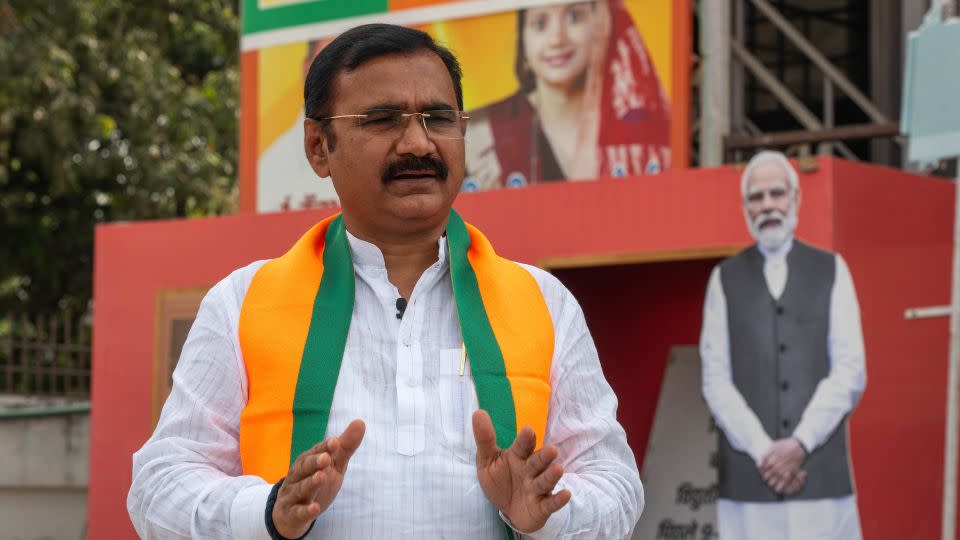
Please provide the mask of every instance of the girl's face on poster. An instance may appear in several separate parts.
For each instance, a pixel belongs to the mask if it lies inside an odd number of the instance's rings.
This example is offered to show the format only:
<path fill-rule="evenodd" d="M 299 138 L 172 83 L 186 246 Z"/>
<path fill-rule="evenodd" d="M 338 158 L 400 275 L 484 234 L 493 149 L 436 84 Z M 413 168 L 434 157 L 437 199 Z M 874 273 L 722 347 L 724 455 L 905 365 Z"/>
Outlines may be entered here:
<path fill-rule="evenodd" d="M 523 29 L 524 55 L 539 84 L 547 84 L 560 87 L 569 87 L 578 81 L 588 66 L 596 19 L 594 2 L 582 2 L 566 5 L 532 8 L 527 11 Z"/>

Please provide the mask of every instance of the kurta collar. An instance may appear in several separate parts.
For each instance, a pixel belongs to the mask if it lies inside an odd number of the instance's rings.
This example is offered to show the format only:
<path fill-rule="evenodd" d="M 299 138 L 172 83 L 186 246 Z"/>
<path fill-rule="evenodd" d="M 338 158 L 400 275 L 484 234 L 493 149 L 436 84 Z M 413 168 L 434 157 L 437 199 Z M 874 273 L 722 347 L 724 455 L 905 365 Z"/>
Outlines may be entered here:
<path fill-rule="evenodd" d="M 345 231 L 350 248 L 352 259 L 354 264 L 360 266 L 370 266 L 378 268 L 385 269 L 385 261 L 381 250 L 375 245 L 371 243 L 360 239 L 351 234 L 349 231 Z M 438 239 L 438 259 L 435 265 L 442 265 L 447 263 L 447 245 L 445 234 Z"/>

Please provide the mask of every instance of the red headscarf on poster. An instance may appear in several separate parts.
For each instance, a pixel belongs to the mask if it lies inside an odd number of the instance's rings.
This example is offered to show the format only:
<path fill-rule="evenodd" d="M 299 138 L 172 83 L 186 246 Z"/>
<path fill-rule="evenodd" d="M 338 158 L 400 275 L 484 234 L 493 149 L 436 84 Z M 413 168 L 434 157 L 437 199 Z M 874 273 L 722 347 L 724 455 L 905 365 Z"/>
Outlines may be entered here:
<path fill-rule="evenodd" d="M 642 38 L 621 0 L 610 0 L 611 30 L 605 58 L 600 106 L 600 118 L 597 140 L 600 166 L 599 177 L 629 176 L 656 173 L 670 166 L 670 115 L 669 104 Z"/>
<path fill-rule="evenodd" d="M 595 2 L 545 7 L 536 12 L 525 10 L 518 13 L 517 76 L 520 90 L 498 102 L 471 112 L 471 124 L 467 136 L 468 176 L 464 190 L 518 187 L 532 183 L 655 174 L 670 166 L 670 116 L 669 105 L 645 44 L 623 0 L 599 0 Z M 541 117 L 539 85 L 548 83 L 535 73 L 529 55 L 569 56 L 573 47 L 589 51 L 578 92 L 574 89 L 568 106 L 579 113 L 573 132 L 547 124 L 551 119 Z M 574 11 L 589 3 L 594 23 L 588 31 L 589 41 L 584 41 L 584 30 L 569 28 L 543 46 L 544 39 L 539 37 L 533 51 L 526 50 L 531 32 L 549 33 L 530 18 L 539 18 L 542 27 L 557 23 L 559 13 L 564 21 Z M 569 20 L 583 20 L 581 12 Z M 548 10 L 554 19 L 543 15 Z"/>

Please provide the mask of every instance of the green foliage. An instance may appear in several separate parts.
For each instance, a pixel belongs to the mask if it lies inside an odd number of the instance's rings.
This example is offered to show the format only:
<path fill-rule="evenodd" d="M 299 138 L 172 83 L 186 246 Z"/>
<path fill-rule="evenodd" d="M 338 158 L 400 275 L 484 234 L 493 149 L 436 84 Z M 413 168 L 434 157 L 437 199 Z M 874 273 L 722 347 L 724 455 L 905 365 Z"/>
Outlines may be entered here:
<path fill-rule="evenodd" d="M 0 0 L 0 313 L 13 310 L 31 312 L 84 311 L 91 297 L 94 224 L 113 221 L 200 216 L 232 212 L 236 203 L 239 64 L 237 0 L 173 0 L 142 2 L 127 0 Z"/>

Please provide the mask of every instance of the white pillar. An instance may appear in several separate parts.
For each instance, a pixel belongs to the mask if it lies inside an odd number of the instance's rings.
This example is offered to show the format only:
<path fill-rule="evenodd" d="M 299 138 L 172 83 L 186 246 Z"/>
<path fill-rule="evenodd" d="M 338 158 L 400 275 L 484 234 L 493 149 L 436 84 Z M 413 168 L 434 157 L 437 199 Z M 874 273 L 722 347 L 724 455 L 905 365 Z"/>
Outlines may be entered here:
<path fill-rule="evenodd" d="M 701 122 L 699 144 L 700 166 L 716 166 L 723 164 L 723 137 L 729 133 L 731 97 L 730 91 L 731 27 L 731 0 L 701 0 L 699 5 L 701 74 L 700 103 Z"/>
<path fill-rule="evenodd" d="M 958 413 L 958 384 L 960 384 L 960 170 L 955 185 L 954 246 L 952 276 L 951 312 L 949 326 L 950 337 L 947 392 L 947 410 L 944 463 L 944 478 L 942 524 L 942 540 L 955 540 L 957 491 Z"/>

